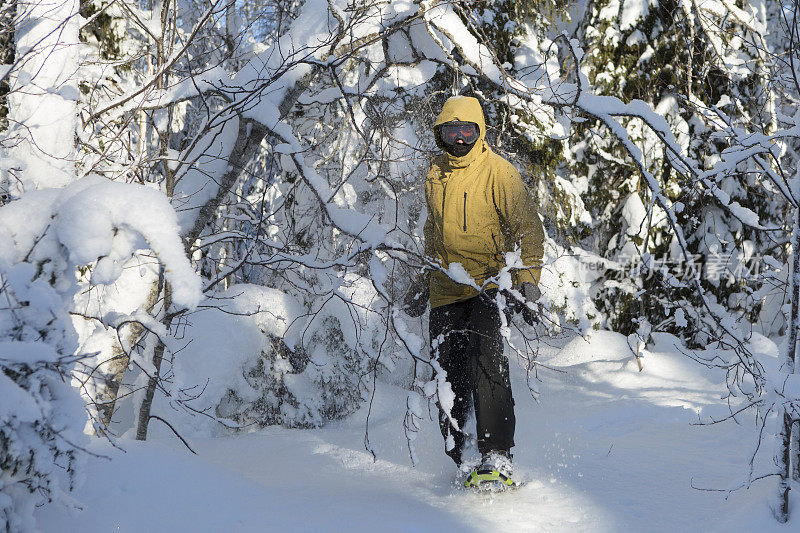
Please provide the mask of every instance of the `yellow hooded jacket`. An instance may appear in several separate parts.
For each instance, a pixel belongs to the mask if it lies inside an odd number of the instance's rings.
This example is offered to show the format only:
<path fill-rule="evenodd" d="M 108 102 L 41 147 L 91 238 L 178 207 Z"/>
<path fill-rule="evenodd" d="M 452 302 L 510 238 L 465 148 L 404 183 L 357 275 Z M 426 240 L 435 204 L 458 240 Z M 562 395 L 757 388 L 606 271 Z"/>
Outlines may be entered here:
<path fill-rule="evenodd" d="M 453 263 L 460 263 L 480 288 L 487 278 L 494 276 L 505 266 L 504 253 L 519 247 L 525 268 L 514 271 L 513 278 L 515 287 L 524 282 L 538 283 L 540 277 L 544 235 L 541 222 L 532 199 L 516 169 L 506 160 L 492 151 L 485 141 L 486 127 L 483 112 L 477 99 L 470 97 L 452 97 L 445 103 L 435 125 L 455 120 L 474 122 L 479 126 L 479 138 L 470 152 L 462 157 L 456 157 L 444 152 L 435 158 L 429 170 L 425 184 L 428 217 L 424 226 L 425 252 L 427 257 L 447 268 Z M 453 281 L 445 272 L 435 271 L 430 278 L 430 304 L 432 308 L 468 299 L 477 295 L 475 288 Z M 497 287 L 492 282 L 484 288 Z"/>

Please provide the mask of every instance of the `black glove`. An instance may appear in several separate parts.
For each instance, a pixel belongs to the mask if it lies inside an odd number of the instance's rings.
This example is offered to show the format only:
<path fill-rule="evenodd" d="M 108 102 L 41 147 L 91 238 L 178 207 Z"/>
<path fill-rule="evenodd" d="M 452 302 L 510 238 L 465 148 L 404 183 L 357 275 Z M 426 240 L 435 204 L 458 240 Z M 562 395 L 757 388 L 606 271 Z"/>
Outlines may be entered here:
<path fill-rule="evenodd" d="M 414 281 L 409 288 L 404 297 L 402 309 L 409 317 L 416 318 L 424 314 L 428 304 L 429 294 L 429 285 L 426 279 L 423 281 Z"/>
<path fill-rule="evenodd" d="M 541 293 L 537 285 L 529 282 L 524 282 L 520 288 L 519 292 L 522 293 L 523 300 L 520 300 L 511 293 L 507 291 L 502 291 L 506 300 L 506 306 L 509 311 L 513 313 L 520 313 L 527 324 L 533 326 L 539 322 L 537 312 L 526 305 L 527 303 L 534 304 L 540 298 Z"/>

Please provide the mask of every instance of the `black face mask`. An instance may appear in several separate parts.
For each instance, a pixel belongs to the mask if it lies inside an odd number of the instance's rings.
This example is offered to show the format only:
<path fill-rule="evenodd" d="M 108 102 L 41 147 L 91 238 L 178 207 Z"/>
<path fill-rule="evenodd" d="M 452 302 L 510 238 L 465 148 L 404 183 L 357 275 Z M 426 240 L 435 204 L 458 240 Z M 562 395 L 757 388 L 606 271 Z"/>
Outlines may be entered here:
<path fill-rule="evenodd" d="M 476 143 L 474 142 L 470 144 L 450 144 L 442 143 L 444 148 L 447 153 L 455 157 L 462 157 L 468 154 L 475 145 Z"/>

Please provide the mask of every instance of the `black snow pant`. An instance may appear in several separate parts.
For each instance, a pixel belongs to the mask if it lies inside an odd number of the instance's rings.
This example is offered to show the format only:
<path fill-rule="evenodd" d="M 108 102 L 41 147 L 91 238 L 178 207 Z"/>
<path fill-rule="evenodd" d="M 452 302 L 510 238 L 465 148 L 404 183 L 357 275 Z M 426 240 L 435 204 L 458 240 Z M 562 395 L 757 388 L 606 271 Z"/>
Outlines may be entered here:
<path fill-rule="evenodd" d="M 463 431 L 470 408 L 474 402 L 478 449 L 483 454 L 493 451 L 509 452 L 514 445 L 515 418 L 514 411 L 514 402 L 510 385 L 508 360 L 504 357 L 502 340 L 499 330 L 501 323 L 498 309 L 493 297 L 496 290 L 467 300 L 431 309 L 429 323 L 431 352 L 445 371 L 455 397 L 451 415 L 461 429 L 457 431 L 439 405 L 440 428 L 448 448 L 448 438 L 452 437 L 454 446 L 446 452 L 457 464 L 461 464 L 461 455 L 467 436 Z"/>

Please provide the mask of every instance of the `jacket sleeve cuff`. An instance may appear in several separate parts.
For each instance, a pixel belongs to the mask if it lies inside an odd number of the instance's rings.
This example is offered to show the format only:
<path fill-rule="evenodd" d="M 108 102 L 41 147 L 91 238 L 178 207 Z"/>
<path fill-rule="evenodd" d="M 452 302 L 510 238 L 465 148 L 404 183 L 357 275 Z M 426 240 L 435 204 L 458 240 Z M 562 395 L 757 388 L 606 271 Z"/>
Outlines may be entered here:
<path fill-rule="evenodd" d="M 541 267 L 535 268 L 522 269 L 515 271 L 512 277 L 513 278 L 514 286 L 519 287 L 522 283 L 529 282 L 538 285 L 541 273 Z"/>

